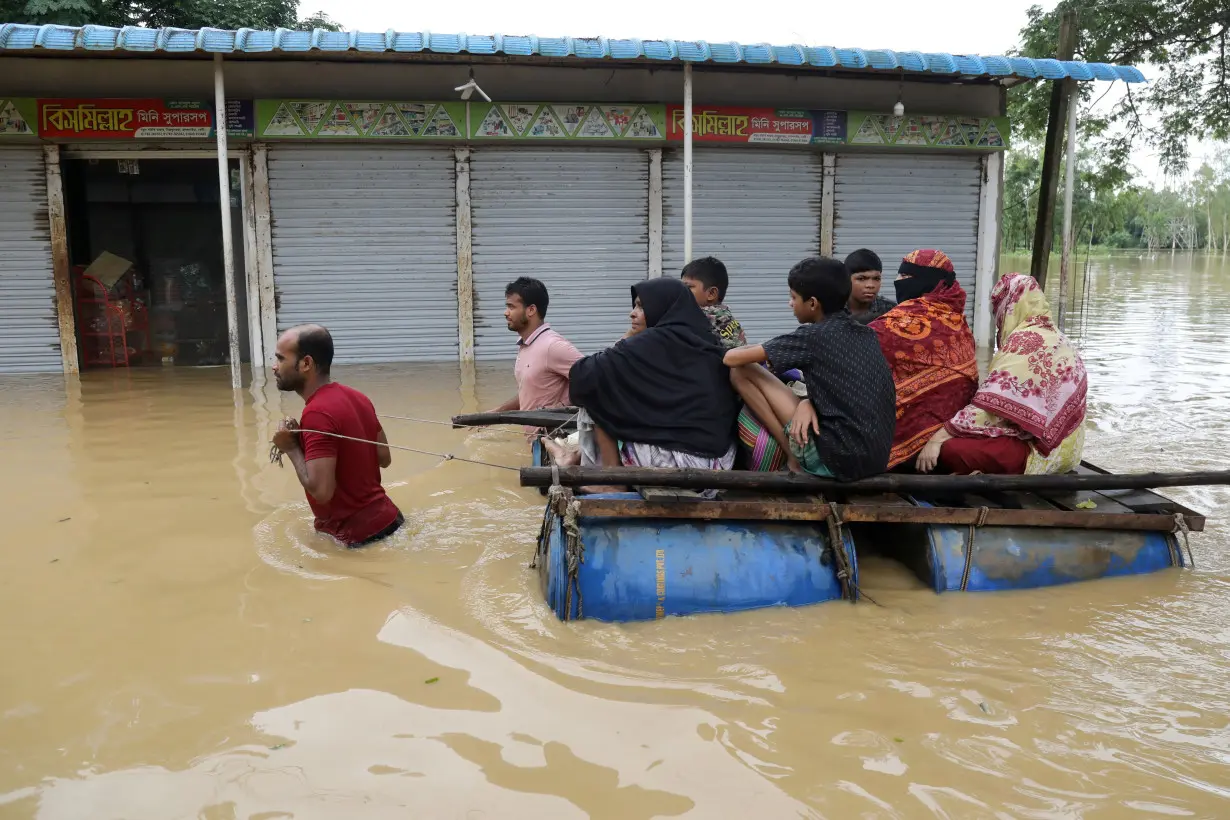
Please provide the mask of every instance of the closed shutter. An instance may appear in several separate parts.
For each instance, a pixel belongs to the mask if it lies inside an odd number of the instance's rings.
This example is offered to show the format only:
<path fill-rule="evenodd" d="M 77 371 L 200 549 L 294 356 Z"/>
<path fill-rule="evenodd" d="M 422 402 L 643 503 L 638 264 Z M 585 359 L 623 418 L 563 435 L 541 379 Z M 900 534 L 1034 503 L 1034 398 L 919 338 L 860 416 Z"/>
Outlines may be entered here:
<path fill-rule="evenodd" d="M 521 275 L 537 278 L 546 285 L 550 298 L 547 322 L 586 354 L 610 346 L 626 332 L 631 304 L 630 286 L 647 277 L 648 209 L 648 157 L 643 151 L 624 149 L 604 149 L 503 147 L 474 149 L 471 158 L 471 187 L 476 359 L 513 358 L 517 353 L 516 339 L 503 318 L 506 285 Z"/>
<path fill-rule="evenodd" d="M 966 315 L 972 317 L 973 308 L 981 181 L 981 156 L 975 155 L 869 154 L 842 154 L 837 157 L 835 184 L 834 245 L 836 254 L 842 257 L 857 249 L 868 248 L 879 254 L 886 269 L 882 295 L 895 300 L 892 282 L 902 257 L 914 249 L 932 248 L 941 250 L 953 260 L 959 282 L 968 293 Z"/>
<path fill-rule="evenodd" d="M 42 147 L 0 148 L 0 259 L 0 359 L 0 373 L 63 372 L 51 255 L 45 170 Z"/>
<path fill-rule="evenodd" d="M 793 330 L 798 326 L 789 307 L 787 276 L 794 264 L 819 252 L 822 169 L 822 155 L 804 150 L 732 149 L 694 149 L 693 200 L 693 257 L 716 256 L 726 265 L 731 282 L 725 301 L 744 328 L 750 343 L 756 343 Z M 663 275 L 678 277 L 684 264 L 684 171 L 682 149 L 672 149 L 664 157 L 663 184 L 664 235 Z"/>
<path fill-rule="evenodd" d="M 334 336 L 337 363 L 457 360 L 458 334 L 456 291 L 455 162 L 453 149 L 412 146 L 274 146 L 269 149 L 270 199 L 278 330 L 306 322 L 326 325 Z"/>

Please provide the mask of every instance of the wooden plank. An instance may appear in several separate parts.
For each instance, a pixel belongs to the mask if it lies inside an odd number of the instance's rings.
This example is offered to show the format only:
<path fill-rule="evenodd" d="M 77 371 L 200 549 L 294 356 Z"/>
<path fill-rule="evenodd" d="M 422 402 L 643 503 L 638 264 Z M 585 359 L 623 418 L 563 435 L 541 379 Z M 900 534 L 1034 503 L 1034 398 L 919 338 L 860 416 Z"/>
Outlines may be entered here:
<path fill-rule="evenodd" d="M 703 493 L 693 490 L 645 487 L 633 487 L 646 502 L 657 503 L 695 502 L 705 500 Z"/>
<path fill-rule="evenodd" d="M 1103 497 L 1119 505 L 1138 513 L 1173 515 L 1180 512 L 1188 521 L 1192 531 L 1203 531 L 1205 523 L 1204 515 L 1149 489 L 1109 489 L 1096 492 L 1093 500 L 1098 501 L 1097 496 Z M 1109 472 L 1089 462 L 1083 462 L 1074 471 L 1077 475 L 1100 476 L 1110 475 Z"/>
<path fill-rule="evenodd" d="M 1026 492 L 1125 489 L 1148 489 L 1178 486 L 1230 486 L 1230 470 L 1159 474 L 1155 473 L 1123 475 L 944 475 L 882 474 L 852 482 L 845 482 L 800 474 L 723 470 L 629 467 L 569 467 L 559 470 L 559 481 L 566 486 L 583 486 L 609 484 L 710 489 L 752 489 L 764 492 L 827 494 L 842 493 L 908 493 L 923 496 L 969 492 Z M 555 478 L 549 469 L 525 467 L 518 470 L 521 486 L 548 486 Z"/>
<path fill-rule="evenodd" d="M 692 504 L 653 503 L 637 500 L 579 498 L 579 513 L 583 517 L 614 517 L 711 520 L 822 521 L 828 514 L 828 506 L 780 502 L 731 501 L 705 501 Z M 1174 524 L 1173 517 L 1168 515 L 1129 514 L 1030 509 L 1020 510 L 996 508 L 987 510 L 984 525 L 1045 528 L 1112 529 L 1140 531 L 1172 531 Z M 848 523 L 879 523 L 972 525 L 978 522 L 982 510 L 956 507 L 919 507 L 894 504 L 843 504 L 838 507 L 842 520 Z M 1188 522 L 1193 532 L 1199 529 Z"/>
<path fill-rule="evenodd" d="M 69 375 L 79 373 L 79 365 L 67 231 L 64 189 L 61 172 L 60 149 L 58 145 L 43 145 L 53 278 L 63 373 Z"/>

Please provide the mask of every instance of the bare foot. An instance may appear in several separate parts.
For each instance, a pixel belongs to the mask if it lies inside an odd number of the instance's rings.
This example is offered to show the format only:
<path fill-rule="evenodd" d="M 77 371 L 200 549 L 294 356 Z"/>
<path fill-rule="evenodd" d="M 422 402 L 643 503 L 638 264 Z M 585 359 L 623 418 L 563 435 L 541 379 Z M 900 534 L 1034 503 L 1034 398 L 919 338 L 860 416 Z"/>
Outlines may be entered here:
<path fill-rule="evenodd" d="M 792 456 L 789 455 L 786 466 L 788 471 L 797 474 L 802 474 L 805 472 L 799 461 Z"/>
<path fill-rule="evenodd" d="M 544 447 L 550 455 L 553 464 L 562 467 L 579 466 L 581 458 L 579 447 L 575 448 L 545 436 L 540 439 Z"/>

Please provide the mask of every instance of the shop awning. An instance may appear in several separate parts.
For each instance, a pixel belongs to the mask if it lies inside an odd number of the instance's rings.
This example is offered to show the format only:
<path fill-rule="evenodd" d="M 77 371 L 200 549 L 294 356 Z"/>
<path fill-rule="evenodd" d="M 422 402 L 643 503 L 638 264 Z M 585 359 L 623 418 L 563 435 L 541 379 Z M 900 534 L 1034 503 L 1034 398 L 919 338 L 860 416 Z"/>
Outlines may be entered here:
<path fill-rule="evenodd" d="M 246 57 L 327 59 L 331 56 L 352 60 L 356 55 L 463 56 L 533 61 L 542 58 L 570 63 L 683 64 L 745 65 L 786 69 L 946 76 L 955 81 L 997 81 L 1011 83 L 1038 79 L 1054 80 L 1146 82 L 1137 67 L 1020 57 L 960 55 L 931 52 L 761 44 L 713 43 L 704 41 L 553 37 L 526 35 L 476 35 L 417 32 L 349 32 L 240 29 L 236 30 L 84 26 L 0 24 L 0 54 L 108 52 L 165 57 L 180 55 L 233 54 Z"/>

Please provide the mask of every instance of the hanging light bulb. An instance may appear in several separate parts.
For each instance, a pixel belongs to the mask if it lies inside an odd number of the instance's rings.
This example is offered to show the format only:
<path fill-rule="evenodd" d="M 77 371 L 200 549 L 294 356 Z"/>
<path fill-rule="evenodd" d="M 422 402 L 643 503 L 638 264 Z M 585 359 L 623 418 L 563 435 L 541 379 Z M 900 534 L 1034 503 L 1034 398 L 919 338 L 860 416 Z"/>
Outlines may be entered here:
<path fill-rule="evenodd" d="M 903 116 L 905 112 L 905 108 L 903 103 L 899 98 L 898 101 L 894 104 L 893 108 L 893 112 L 894 116 L 899 117 Z"/>

